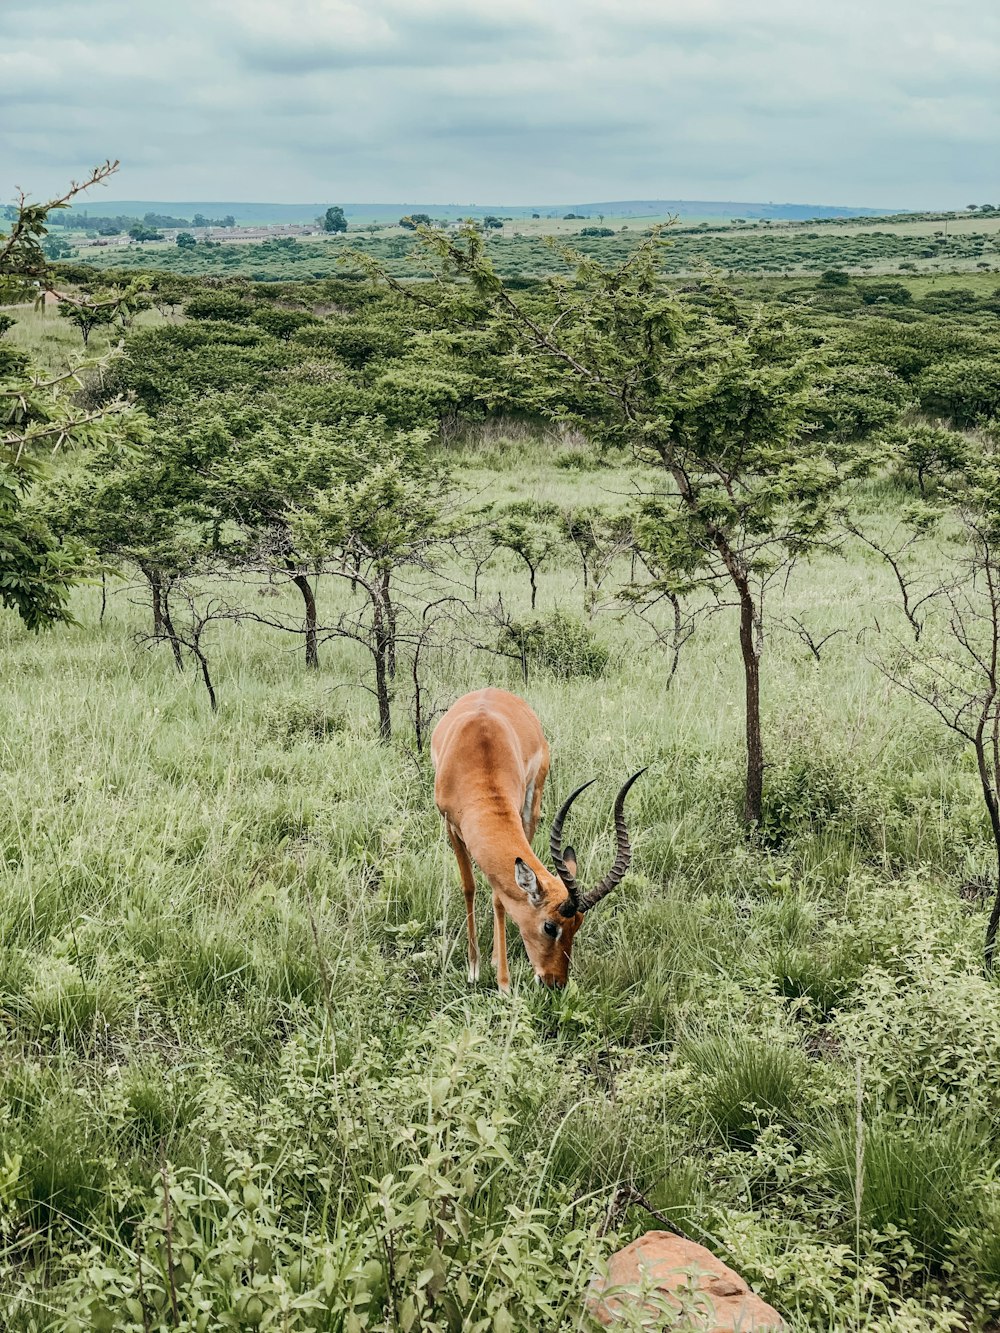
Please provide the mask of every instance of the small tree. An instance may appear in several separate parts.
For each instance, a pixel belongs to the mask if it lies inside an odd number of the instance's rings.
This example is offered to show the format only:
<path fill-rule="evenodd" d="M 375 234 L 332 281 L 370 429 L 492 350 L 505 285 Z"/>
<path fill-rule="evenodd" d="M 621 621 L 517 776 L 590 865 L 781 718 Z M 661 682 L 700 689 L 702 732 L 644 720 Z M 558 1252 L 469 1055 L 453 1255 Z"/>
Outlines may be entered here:
<path fill-rule="evenodd" d="M 345 558 L 360 577 L 362 547 L 341 548 L 336 555 L 315 538 L 304 548 L 296 535 L 304 530 L 302 515 L 329 501 L 329 496 L 363 484 L 376 459 L 395 458 L 403 476 L 408 462 L 415 471 L 427 445 L 427 432 L 390 432 L 379 419 L 360 418 L 329 427 L 290 427 L 278 422 L 261 422 L 252 408 L 242 408 L 227 417 L 195 426 L 195 432 L 207 441 L 200 452 L 211 451 L 211 462 L 201 464 L 208 483 L 207 502 L 217 524 L 233 524 L 239 536 L 225 547 L 233 565 L 282 572 L 302 595 L 304 620 L 292 626 L 271 617 L 268 622 L 304 633 L 306 666 L 318 668 L 321 624 L 315 593 L 315 577 L 332 558 L 338 573 Z M 386 669 L 391 677 L 396 667 L 388 570 L 382 596 L 387 606 Z M 341 531 L 332 521 L 323 529 L 328 537 Z"/>
<path fill-rule="evenodd" d="M 576 549 L 581 565 L 585 610 L 592 617 L 601 587 L 619 558 L 634 551 L 633 516 L 627 512 L 610 513 L 599 506 L 581 506 L 564 510 L 561 515 L 562 528 L 567 539 Z"/>
<path fill-rule="evenodd" d="M 190 232 L 180 232 L 176 239 L 176 244 L 180 249 L 189 250 L 197 246 L 196 238 Z"/>
<path fill-rule="evenodd" d="M 152 637 L 170 641 L 178 671 L 184 667 L 180 642 L 172 622 L 170 594 L 178 580 L 203 558 L 210 545 L 210 528 L 201 492 L 203 488 L 181 432 L 161 428 L 154 436 L 147 432 L 126 452 L 112 442 L 89 452 L 63 479 L 59 491 L 50 497 L 43 511 L 53 530 L 64 537 L 78 537 L 97 555 L 97 568 L 121 570 L 129 564 L 138 570 L 148 590 L 152 615 Z"/>
<path fill-rule="evenodd" d="M 291 531 L 296 546 L 361 595 L 361 602 L 321 629 L 321 637 L 347 638 L 362 646 L 371 658 L 372 684 L 365 684 L 377 701 L 379 737 L 386 744 L 392 737 L 393 683 L 400 649 L 410 648 L 416 677 L 420 653 L 427 648 L 429 619 L 426 581 L 434 573 L 434 554 L 443 551 L 448 534 L 444 511 L 447 481 L 442 471 L 428 464 L 424 450 L 426 438 L 398 436 L 373 468 L 368 454 L 358 455 L 358 468 L 293 516 Z M 418 616 L 410 599 L 399 596 L 398 583 L 407 571 L 418 580 L 413 594 L 424 606 Z M 416 692 L 418 730 L 422 730 L 418 680 Z"/>
<path fill-rule="evenodd" d="M 325 212 L 322 223 L 324 231 L 331 233 L 342 233 L 348 231 L 348 223 L 342 207 L 338 206 L 330 206 Z"/>
<path fill-rule="evenodd" d="M 101 289 L 91 295 L 84 295 L 74 298 L 63 297 L 59 305 L 59 314 L 70 322 L 80 331 L 84 345 L 88 345 L 91 334 L 96 327 L 116 327 L 124 331 L 131 327 L 137 313 L 149 307 L 151 300 L 148 294 L 151 279 L 141 276 L 125 287 Z"/>
<path fill-rule="evenodd" d="M 529 576 L 531 610 L 536 609 L 537 577 L 543 566 L 549 562 L 558 550 L 564 538 L 558 526 L 559 514 L 556 506 L 530 501 L 519 501 L 505 508 L 490 525 L 490 532 L 496 547 L 508 550 L 518 557 L 527 568 Z"/>

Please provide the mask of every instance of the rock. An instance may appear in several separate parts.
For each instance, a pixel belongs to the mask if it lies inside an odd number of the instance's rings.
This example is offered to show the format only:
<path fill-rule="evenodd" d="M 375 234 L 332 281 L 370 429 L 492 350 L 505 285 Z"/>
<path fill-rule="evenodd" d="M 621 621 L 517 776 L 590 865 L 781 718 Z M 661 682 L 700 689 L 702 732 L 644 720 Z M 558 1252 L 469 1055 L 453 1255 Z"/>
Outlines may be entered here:
<path fill-rule="evenodd" d="M 787 1329 L 783 1320 L 772 1307 L 752 1293 L 739 1275 L 702 1246 L 665 1231 L 649 1231 L 612 1256 L 606 1278 L 594 1279 L 586 1301 L 591 1314 L 604 1326 L 613 1329 L 628 1310 L 635 1328 L 634 1316 L 641 1313 L 643 1329 L 697 1333 L 768 1333 Z"/>

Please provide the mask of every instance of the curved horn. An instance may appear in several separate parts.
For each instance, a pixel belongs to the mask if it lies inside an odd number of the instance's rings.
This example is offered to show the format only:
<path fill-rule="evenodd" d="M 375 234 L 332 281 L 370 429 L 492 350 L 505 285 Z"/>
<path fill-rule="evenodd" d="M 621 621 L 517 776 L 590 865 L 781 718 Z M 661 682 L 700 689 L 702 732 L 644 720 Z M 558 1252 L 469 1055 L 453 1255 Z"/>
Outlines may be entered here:
<path fill-rule="evenodd" d="M 613 867 L 606 877 L 591 891 L 576 898 L 578 910 L 585 913 L 615 888 L 624 876 L 630 864 L 631 858 L 631 847 L 623 812 L 626 796 L 634 783 L 647 769 L 643 768 L 631 776 L 618 793 L 614 806 L 614 818 L 617 841 L 617 854 Z"/>
<path fill-rule="evenodd" d="M 559 877 L 565 886 L 570 900 L 577 908 L 581 891 L 574 877 L 570 872 L 563 858 L 562 851 L 562 829 L 565 818 L 573 802 L 582 792 L 597 780 L 592 779 L 575 790 L 568 796 L 559 810 L 553 822 L 550 838 L 550 851 L 554 867 Z"/>

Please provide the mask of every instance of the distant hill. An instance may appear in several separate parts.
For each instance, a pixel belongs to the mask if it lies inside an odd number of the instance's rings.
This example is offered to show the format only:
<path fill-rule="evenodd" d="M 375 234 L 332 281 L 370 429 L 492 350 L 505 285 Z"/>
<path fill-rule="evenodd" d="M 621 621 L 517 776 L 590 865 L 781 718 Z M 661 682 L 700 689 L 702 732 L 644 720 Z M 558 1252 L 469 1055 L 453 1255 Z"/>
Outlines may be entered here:
<path fill-rule="evenodd" d="M 635 200 L 514 206 L 504 205 L 402 203 L 390 204 L 353 203 L 330 199 L 341 204 L 350 222 L 390 222 L 412 212 L 423 212 L 436 219 L 453 219 L 490 214 L 514 218 L 529 217 L 533 214 L 561 217 L 570 211 L 588 217 L 660 217 L 673 213 L 685 218 L 810 219 L 890 215 L 900 210 L 806 204 L 733 201 Z M 262 225 L 270 223 L 309 223 L 325 211 L 326 204 L 247 203 L 228 201 L 101 201 L 74 209 L 73 216 L 142 216 L 148 212 L 191 218 L 197 212 L 216 219 L 231 213 L 239 225 Z"/>

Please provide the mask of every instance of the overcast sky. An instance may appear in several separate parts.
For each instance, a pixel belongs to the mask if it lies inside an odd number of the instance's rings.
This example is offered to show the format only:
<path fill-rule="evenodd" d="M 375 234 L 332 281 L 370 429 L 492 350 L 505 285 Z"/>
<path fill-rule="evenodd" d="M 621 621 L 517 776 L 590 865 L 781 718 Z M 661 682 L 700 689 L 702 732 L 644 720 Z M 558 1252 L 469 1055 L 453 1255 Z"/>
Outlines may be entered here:
<path fill-rule="evenodd" d="M 551 203 L 644 198 L 707 199 L 909 207 L 1000 203 L 1000 4 L 995 0 L 356 0 L 0 0 L 0 197 L 8 201 L 16 184 L 39 196 L 110 155 L 123 165 L 104 198 L 315 202 Z"/>

